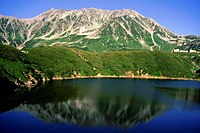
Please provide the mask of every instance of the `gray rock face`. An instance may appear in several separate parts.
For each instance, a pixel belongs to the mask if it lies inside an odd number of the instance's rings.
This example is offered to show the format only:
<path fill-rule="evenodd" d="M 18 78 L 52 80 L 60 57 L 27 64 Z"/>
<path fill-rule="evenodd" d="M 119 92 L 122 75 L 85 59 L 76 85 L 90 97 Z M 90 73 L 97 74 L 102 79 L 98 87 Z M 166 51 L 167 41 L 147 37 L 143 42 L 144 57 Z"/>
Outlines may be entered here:
<path fill-rule="evenodd" d="M 26 47 L 35 47 L 39 45 L 63 45 L 71 47 L 76 47 L 84 49 L 91 51 L 104 51 L 111 50 L 130 49 L 134 49 L 165 50 L 169 51 L 173 49 L 179 45 L 184 45 L 187 41 L 187 37 L 182 37 L 177 35 L 163 27 L 153 20 L 149 18 L 145 17 L 138 13 L 130 9 L 109 11 L 110 10 L 104 10 L 89 8 L 90 9 L 74 10 L 60 10 L 52 9 L 37 16 L 33 18 L 27 19 L 19 19 L 11 17 L 0 16 L 0 43 L 13 46 L 19 49 Z"/>

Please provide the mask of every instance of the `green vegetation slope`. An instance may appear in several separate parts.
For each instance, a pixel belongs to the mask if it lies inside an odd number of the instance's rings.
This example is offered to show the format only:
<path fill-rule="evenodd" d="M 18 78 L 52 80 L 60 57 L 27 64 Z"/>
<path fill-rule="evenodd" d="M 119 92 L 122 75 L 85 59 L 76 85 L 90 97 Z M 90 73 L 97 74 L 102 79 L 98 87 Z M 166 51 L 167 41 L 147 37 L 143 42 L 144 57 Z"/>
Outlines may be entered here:
<path fill-rule="evenodd" d="M 59 46 L 45 47 L 41 46 L 43 47 L 38 47 L 28 50 L 28 55 L 36 62 L 41 66 L 43 72 L 45 77 L 70 77 L 71 75 L 75 76 L 79 75 L 86 76 L 93 76 L 98 74 L 105 75 L 118 75 L 116 76 L 125 75 L 129 70 L 135 75 L 139 76 L 143 75 L 160 76 L 172 77 L 177 78 L 182 78 L 184 77 L 189 78 L 193 77 L 197 68 L 191 61 L 191 60 L 179 54 L 166 52 L 152 51 L 117 51 L 101 53 L 98 54 L 80 50 L 79 49 L 75 49 Z"/>
<path fill-rule="evenodd" d="M 19 85 L 23 85 L 28 82 L 31 84 L 35 84 L 43 78 L 50 78 L 57 77 L 64 78 L 68 77 L 89 76 L 95 76 L 99 74 L 104 75 L 113 76 L 129 75 L 131 74 L 137 76 L 159 76 L 178 78 L 192 78 L 198 75 L 198 65 L 199 56 L 194 56 L 187 54 L 174 53 L 154 51 L 116 51 L 101 53 L 93 53 L 85 51 L 78 49 L 74 49 L 66 47 L 60 46 L 51 46 L 53 47 L 45 46 L 38 47 L 31 49 L 27 49 L 27 51 L 21 52 L 14 48 L 9 46 L 0 45 L 0 77 L 1 81 L 10 81 L 14 84 Z"/>
<path fill-rule="evenodd" d="M 35 62 L 27 55 L 14 48 L 10 46 L 2 45 L 0 45 L 0 77 L 2 81 L 4 81 L 8 80 L 17 85 L 22 85 L 26 82 L 32 78 L 32 81 L 34 78 L 38 78 L 38 73 L 36 72 L 35 71 L 40 68 L 39 67 L 36 62 Z"/>

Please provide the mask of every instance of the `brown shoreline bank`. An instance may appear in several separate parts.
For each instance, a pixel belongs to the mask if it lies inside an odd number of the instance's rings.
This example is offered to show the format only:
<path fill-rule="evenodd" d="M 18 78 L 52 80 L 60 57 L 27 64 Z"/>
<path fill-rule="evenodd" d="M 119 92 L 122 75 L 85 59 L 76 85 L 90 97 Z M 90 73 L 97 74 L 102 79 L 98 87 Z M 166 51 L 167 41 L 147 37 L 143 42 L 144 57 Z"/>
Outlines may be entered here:
<path fill-rule="evenodd" d="M 95 78 L 93 79 L 103 78 L 107 78 L 122 79 L 151 79 L 166 80 L 191 80 L 200 81 L 200 79 L 184 78 L 177 78 L 165 77 L 149 76 L 113 76 L 107 75 L 109 76 L 104 75 L 98 76 L 99 75 L 95 76 L 85 76 L 69 77 L 63 77 L 65 78 L 61 77 L 53 77 L 52 80 L 63 80 L 67 79 L 65 80 L 72 79 L 90 79 Z M 45 79 L 44 81 L 46 81 Z"/>
<path fill-rule="evenodd" d="M 40 81 L 42 82 L 38 82 L 34 84 L 31 82 L 29 82 L 29 81 L 22 86 L 18 85 L 18 86 L 23 88 L 25 87 L 29 89 L 30 90 L 36 86 L 38 85 L 38 83 L 44 82 L 52 80 L 54 81 L 57 80 L 64 80 L 81 79 L 104 79 L 108 78 L 115 79 L 148 79 L 152 80 L 150 79 L 161 80 L 181 80 L 200 81 L 200 79 L 186 78 L 177 78 L 165 77 L 163 76 L 161 77 L 145 75 L 141 76 L 126 76 L 124 75 L 120 76 L 112 75 L 114 76 L 108 75 L 102 75 L 98 74 L 97 76 L 80 76 L 82 75 L 67 77 L 52 77 L 51 79 L 47 78 L 44 78 Z"/>

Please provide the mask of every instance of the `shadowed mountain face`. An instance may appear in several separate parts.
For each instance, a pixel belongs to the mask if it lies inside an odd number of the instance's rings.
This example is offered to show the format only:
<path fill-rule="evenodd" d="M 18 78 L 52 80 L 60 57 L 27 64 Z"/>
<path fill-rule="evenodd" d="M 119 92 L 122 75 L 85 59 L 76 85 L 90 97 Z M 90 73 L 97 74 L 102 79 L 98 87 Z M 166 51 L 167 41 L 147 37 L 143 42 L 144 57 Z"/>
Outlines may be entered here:
<path fill-rule="evenodd" d="M 129 128 L 137 124 L 143 123 L 148 121 L 170 109 L 176 107 L 181 108 L 185 108 L 189 109 L 194 107 L 198 107 L 199 103 L 199 99 L 200 89 L 187 89 L 163 87 L 153 87 L 151 81 L 145 81 L 144 85 L 138 86 L 144 80 L 138 81 L 125 81 L 118 83 L 114 83 L 113 80 L 106 81 L 106 79 L 102 81 L 97 79 L 95 80 L 91 80 L 86 82 L 81 80 L 79 81 L 56 81 L 48 83 L 38 90 L 34 91 L 29 97 L 24 105 L 17 107 L 16 110 L 26 111 L 47 122 L 54 123 L 54 122 L 63 123 L 71 123 L 80 125 L 91 126 L 95 126 L 104 125 L 121 128 Z M 104 82 L 109 82 L 112 81 L 112 83 L 108 84 L 101 84 Z M 121 83 L 125 83 L 127 87 L 125 88 Z"/>
<path fill-rule="evenodd" d="M 200 51 L 200 37 L 196 36 L 193 36 L 192 35 L 184 37 L 186 38 L 186 43 L 183 45 L 177 47 L 177 49 L 182 50 L 189 51 L 187 52 L 196 51 Z"/>
<path fill-rule="evenodd" d="M 27 19 L 16 19 L 18 18 L 0 16 L 0 42 L 3 44 L 7 44 L 11 45 L 20 49 L 29 47 L 30 48 L 35 47 L 39 45 L 63 45 L 71 47 L 76 47 L 95 52 L 102 51 L 116 50 L 125 49 L 139 49 L 158 50 L 162 50 L 169 51 L 173 49 L 179 45 L 183 45 L 187 43 L 187 37 L 181 37 L 173 33 L 160 25 L 153 20 L 149 18 L 147 18 L 132 10 L 127 9 L 123 10 L 116 10 L 112 11 L 89 8 L 90 9 L 74 10 L 58 10 L 52 9 L 40 15 L 33 18 Z"/>

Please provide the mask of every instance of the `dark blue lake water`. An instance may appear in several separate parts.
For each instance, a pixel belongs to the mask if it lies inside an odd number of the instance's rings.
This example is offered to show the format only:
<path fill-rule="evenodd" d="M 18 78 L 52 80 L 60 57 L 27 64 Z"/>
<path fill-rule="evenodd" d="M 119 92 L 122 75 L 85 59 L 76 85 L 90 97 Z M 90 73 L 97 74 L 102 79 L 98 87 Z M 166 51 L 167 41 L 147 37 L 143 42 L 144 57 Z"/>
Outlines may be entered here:
<path fill-rule="evenodd" d="M 196 81 L 156 80 L 128 79 L 75 79 L 73 80 L 64 80 L 47 82 L 31 91 L 25 98 L 15 98 L 14 102 L 9 98 L 6 103 L 1 104 L 0 108 L 9 107 L 11 109 L 5 108 L 9 111 L 1 111 L 0 118 L 0 133 L 42 133 L 46 132 L 50 133 L 83 132 L 115 132 L 119 133 L 123 132 L 146 133 L 156 132 L 169 133 L 181 132 L 186 133 L 200 133 L 200 82 Z"/>

